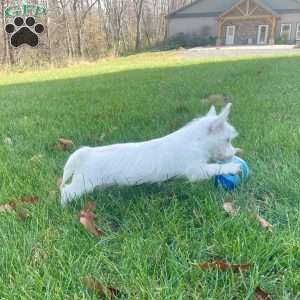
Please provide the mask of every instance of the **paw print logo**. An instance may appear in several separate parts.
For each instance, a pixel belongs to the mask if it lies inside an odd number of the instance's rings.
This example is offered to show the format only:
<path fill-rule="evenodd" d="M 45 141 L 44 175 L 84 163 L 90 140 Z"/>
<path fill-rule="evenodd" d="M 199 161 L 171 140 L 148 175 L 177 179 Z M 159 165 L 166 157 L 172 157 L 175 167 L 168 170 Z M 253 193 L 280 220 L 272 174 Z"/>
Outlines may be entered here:
<path fill-rule="evenodd" d="M 44 32 L 44 26 L 41 24 L 36 24 L 35 18 L 30 16 L 26 18 L 25 23 L 23 18 L 21 17 L 16 17 L 13 23 L 15 24 L 10 23 L 6 25 L 5 30 L 8 34 L 11 34 L 10 40 L 12 46 L 17 47 L 22 46 L 20 45 L 26 44 L 32 47 L 36 47 L 39 43 L 39 39 L 38 34 L 40 34 Z"/>

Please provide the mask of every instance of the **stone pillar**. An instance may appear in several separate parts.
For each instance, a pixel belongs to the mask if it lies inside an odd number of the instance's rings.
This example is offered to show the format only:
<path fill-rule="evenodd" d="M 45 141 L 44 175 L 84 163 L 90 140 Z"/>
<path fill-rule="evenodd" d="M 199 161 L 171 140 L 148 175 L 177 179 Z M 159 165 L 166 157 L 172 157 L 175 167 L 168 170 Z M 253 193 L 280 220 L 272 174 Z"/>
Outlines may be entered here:
<path fill-rule="evenodd" d="M 271 36 L 269 40 L 269 44 L 272 45 L 276 44 L 275 43 L 276 28 L 276 24 L 277 20 L 275 16 L 273 16 L 272 19 L 272 23 Z"/>

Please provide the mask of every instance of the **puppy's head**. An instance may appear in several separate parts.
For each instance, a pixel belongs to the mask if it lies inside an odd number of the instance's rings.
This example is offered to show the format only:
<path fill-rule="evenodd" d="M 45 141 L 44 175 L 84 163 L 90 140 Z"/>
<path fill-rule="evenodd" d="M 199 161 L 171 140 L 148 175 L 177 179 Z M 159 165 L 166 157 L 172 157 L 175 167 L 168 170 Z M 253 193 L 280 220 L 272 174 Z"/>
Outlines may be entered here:
<path fill-rule="evenodd" d="M 216 161 L 225 159 L 234 156 L 240 149 L 233 147 L 232 142 L 238 135 L 237 131 L 228 123 L 228 119 L 230 112 L 232 104 L 230 103 L 226 105 L 226 106 L 218 116 L 215 109 L 213 105 L 206 116 L 207 132 L 207 143 L 209 155 L 210 160 Z"/>

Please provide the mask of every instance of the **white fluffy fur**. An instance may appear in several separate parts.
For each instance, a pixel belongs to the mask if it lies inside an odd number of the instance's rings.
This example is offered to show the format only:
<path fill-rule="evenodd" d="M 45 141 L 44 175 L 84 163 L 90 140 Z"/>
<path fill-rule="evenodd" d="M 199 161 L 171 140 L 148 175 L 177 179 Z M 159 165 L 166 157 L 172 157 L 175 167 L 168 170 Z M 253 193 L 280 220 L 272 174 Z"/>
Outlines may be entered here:
<path fill-rule="evenodd" d="M 231 104 L 228 104 L 218 116 L 213 106 L 205 117 L 196 119 L 177 131 L 164 137 L 143 142 L 119 144 L 93 148 L 89 147 L 83 147 L 73 153 L 69 158 L 64 168 L 63 181 L 61 187 L 61 201 L 62 205 L 86 193 L 93 191 L 95 187 L 105 187 L 113 185 L 134 185 L 146 183 L 162 182 L 171 178 L 180 177 L 186 178 L 190 181 L 199 181 L 220 174 L 237 174 L 240 170 L 240 166 L 234 163 L 222 164 L 217 164 L 216 161 L 231 157 L 236 153 L 237 149 L 232 146 L 231 142 L 237 135 L 237 131 L 226 121 L 230 112 Z"/>

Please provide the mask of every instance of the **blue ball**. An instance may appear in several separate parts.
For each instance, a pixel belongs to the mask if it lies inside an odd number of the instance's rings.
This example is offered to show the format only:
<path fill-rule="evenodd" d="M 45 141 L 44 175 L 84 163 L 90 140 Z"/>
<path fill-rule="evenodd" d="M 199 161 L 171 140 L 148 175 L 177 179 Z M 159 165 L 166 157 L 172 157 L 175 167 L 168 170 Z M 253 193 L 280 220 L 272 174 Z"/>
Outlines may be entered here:
<path fill-rule="evenodd" d="M 236 156 L 235 156 L 231 158 L 220 162 L 221 164 L 232 163 L 230 162 L 240 164 L 241 168 L 241 173 L 236 175 L 219 175 L 214 178 L 216 188 L 217 187 L 221 187 L 225 190 L 228 191 L 232 191 L 246 179 L 249 177 L 249 168 L 246 162 L 242 159 Z"/>

